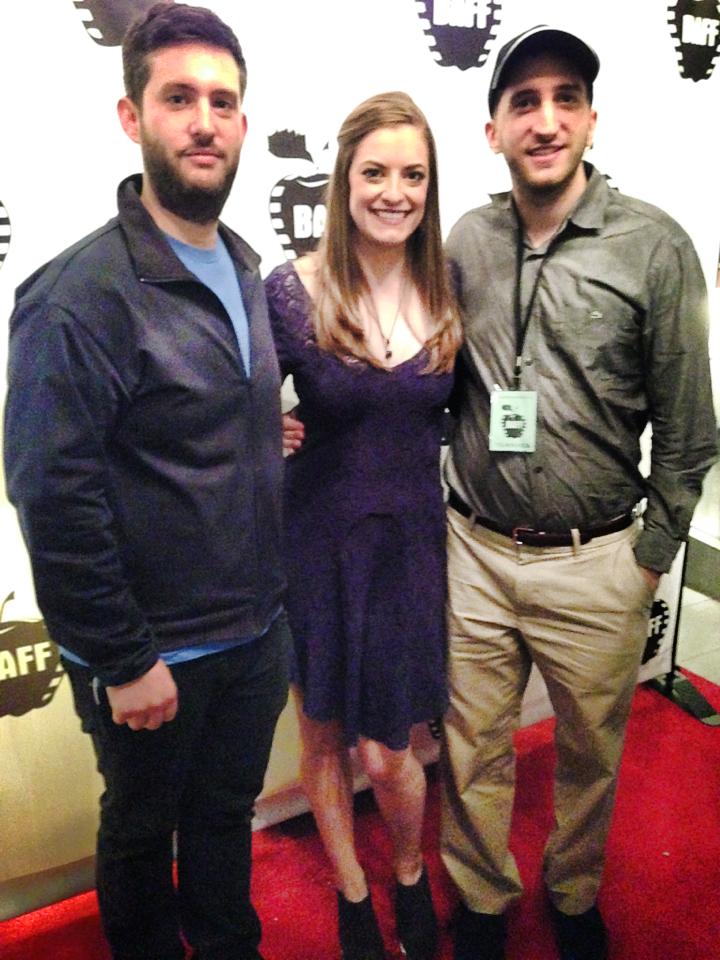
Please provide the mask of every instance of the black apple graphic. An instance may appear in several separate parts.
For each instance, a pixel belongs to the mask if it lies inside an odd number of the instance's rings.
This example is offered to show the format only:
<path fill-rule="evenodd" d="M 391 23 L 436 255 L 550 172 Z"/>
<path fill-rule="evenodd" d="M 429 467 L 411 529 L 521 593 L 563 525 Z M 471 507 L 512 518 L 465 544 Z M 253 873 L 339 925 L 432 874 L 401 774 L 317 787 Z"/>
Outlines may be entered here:
<path fill-rule="evenodd" d="M 526 420 L 519 413 L 513 412 L 511 407 L 507 405 L 503 405 L 502 409 L 507 412 L 504 413 L 501 420 L 503 430 L 506 436 L 512 438 L 518 438 L 522 436 L 525 430 Z"/>
<path fill-rule="evenodd" d="M 145 13 L 157 0 L 73 0 L 73 4 L 78 11 L 88 34 L 96 43 L 105 46 L 121 46 L 124 35 L 132 21 L 141 14 Z"/>
<path fill-rule="evenodd" d="M 491 42 L 495 40 L 500 18 L 501 4 L 496 0 L 491 0 L 487 5 L 476 0 L 413 0 L 432 55 L 440 66 L 455 66 L 462 70 L 483 66 L 490 52 Z"/>
<path fill-rule="evenodd" d="M 647 640 L 642 660 L 642 664 L 646 663 L 659 653 L 661 644 L 666 632 L 669 621 L 669 608 L 666 602 L 661 599 L 655 599 L 652 605 L 649 618 Z"/>
<path fill-rule="evenodd" d="M 711 77 L 720 49 L 720 5 L 717 0 L 678 0 L 673 4 L 668 4 L 667 17 L 677 53 L 678 65 L 681 76 L 695 82 Z"/>
<path fill-rule="evenodd" d="M 18 717 L 46 705 L 51 701 L 64 674 L 60 662 L 59 649 L 49 638 L 43 621 L 2 621 L 5 605 L 15 597 L 12 591 L 0 605 L 0 718 L 8 715 Z"/>
<path fill-rule="evenodd" d="M 0 267 L 2 266 L 8 251 L 11 235 L 11 228 L 9 216 L 2 202 L 0 202 Z"/>
<path fill-rule="evenodd" d="M 273 227 L 278 235 L 287 259 L 292 260 L 314 250 L 324 229 L 326 211 L 324 195 L 329 178 L 327 173 L 319 172 L 320 163 L 315 163 L 306 146 L 305 137 L 292 131 L 284 130 L 271 135 L 268 139 L 269 152 L 277 157 L 301 161 L 299 173 L 294 176 L 289 175 L 277 182 L 271 191 L 269 207 Z M 304 172 L 308 164 L 312 164 L 312 171 Z M 322 151 L 323 158 L 327 150 L 327 143 Z"/>

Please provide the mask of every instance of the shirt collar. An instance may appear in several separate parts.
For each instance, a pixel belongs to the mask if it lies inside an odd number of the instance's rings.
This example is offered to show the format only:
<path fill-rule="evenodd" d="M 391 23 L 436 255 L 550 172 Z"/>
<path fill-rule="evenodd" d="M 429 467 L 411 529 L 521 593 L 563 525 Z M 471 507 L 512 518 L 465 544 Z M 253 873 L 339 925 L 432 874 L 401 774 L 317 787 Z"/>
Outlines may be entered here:
<path fill-rule="evenodd" d="M 609 189 L 606 177 L 599 172 L 592 164 L 584 162 L 585 170 L 588 181 L 585 190 L 567 219 L 565 227 L 570 223 L 582 230 L 598 230 L 604 225 L 605 212 L 609 197 Z M 511 191 L 507 191 L 502 193 L 492 194 L 490 198 L 492 205 L 498 209 L 507 211 L 514 216 Z"/>
<path fill-rule="evenodd" d="M 136 174 L 124 179 L 119 186 L 117 195 L 120 224 L 126 236 L 130 254 L 139 277 L 148 280 L 182 280 L 195 279 L 184 266 L 175 254 L 140 199 L 142 175 Z M 256 271 L 261 259 L 244 240 L 220 222 L 219 232 L 232 258 L 241 269 Z"/>

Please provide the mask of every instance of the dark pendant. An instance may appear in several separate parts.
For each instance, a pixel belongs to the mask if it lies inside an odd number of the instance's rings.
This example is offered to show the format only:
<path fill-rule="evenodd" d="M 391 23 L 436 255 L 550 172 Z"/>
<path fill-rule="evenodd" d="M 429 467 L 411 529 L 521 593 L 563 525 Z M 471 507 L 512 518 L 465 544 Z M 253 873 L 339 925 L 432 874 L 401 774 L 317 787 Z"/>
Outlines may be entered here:
<path fill-rule="evenodd" d="M 390 359 L 392 356 L 392 352 L 390 349 L 386 349 L 385 356 L 386 359 Z"/>

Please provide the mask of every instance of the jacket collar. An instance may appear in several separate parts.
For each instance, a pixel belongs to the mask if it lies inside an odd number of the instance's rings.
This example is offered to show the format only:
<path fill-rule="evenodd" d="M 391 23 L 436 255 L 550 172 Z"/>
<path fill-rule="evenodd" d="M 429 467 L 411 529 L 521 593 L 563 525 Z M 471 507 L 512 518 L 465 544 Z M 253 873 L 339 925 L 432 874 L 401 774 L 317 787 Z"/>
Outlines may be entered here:
<path fill-rule="evenodd" d="M 600 173 L 592 164 L 584 162 L 585 170 L 588 182 L 585 189 L 576 206 L 568 217 L 567 223 L 572 223 L 581 230 L 596 230 L 601 228 L 604 224 L 606 208 L 609 200 L 609 188 L 606 177 Z M 514 216 L 512 197 L 512 193 L 509 191 L 491 195 L 491 202 L 494 207 L 506 210 Z"/>
<path fill-rule="evenodd" d="M 138 277 L 148 281 L 196 280 L 176 256 L 140 199 L 142 175 L 136 174 L 128 177 L 120 183 L 117 194 L 119 222 L 127 241 L 129 252 Z M 234 262 L 243 270 L 254 272 L 259 267 L 260 257 L 235 233 L 220 222 L 219 232 Z"/>

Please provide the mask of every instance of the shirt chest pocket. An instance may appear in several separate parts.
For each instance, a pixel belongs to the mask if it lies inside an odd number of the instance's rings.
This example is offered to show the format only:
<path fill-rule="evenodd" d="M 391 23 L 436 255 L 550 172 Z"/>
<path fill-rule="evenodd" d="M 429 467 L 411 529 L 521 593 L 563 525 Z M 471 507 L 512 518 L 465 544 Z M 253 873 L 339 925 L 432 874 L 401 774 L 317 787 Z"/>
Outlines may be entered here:
<path fill-rule="evenodd" d="M 550 348 L 559 351 L 569 360 L 578 364 L 599 381 L 624 382 L 628 384 L 642 377 L 643 361 L 642 329 L 643 317 L 641 309 L 629 299 L 602 285 L 585 279 L 578 282 L 572 296 L 563 298 L 544 314 L 545 333 Z"/>

